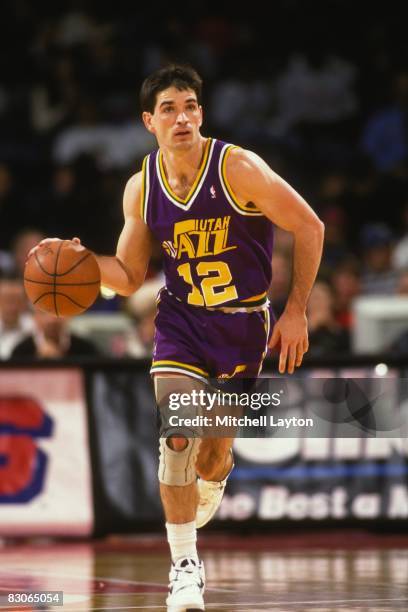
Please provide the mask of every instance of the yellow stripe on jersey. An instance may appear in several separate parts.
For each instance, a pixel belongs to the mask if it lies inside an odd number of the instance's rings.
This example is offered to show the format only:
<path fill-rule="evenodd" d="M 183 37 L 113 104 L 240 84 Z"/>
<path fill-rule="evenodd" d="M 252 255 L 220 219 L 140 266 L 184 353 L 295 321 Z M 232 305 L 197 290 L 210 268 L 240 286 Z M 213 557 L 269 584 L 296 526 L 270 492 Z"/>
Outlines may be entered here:
<path fill-rule="evenodd" d="M 142 220 L 146 220 L 145 215 L 146 211 L 147 197 L 146 178 L 147 166 L 149 155 L 146 155 L 143 161 L 142 168 L 142 186 L 141 193 L 140 212 Z"/>
<path fill-rule="evenodd" d="M 224 190 L 229 199 L 230 203 L 236 210 L 242 214 L 249 216 L 261 216 L 264 214 L 256 208 L 250 207 L 248 205 L 244 205 L 239 202 L 231 187 L 230 183 L 228 181 L 226 173 L 226 162 L 229 155 L 232 150 L 240 147 L 233 145 L 229 145 L 224 149 L 221 164 L 221 180 L 223 184 Z"/>
<path fill-rule="evenodd" d="M 206 169 L 209 158 L 209 154 L 211 142 L 212 138 L 208 138 L 206 144 L 202 161 L 198 173 L 194 182 L 186 198 L 182 199 L 173 192 L 167 180 L 164 169 L 162 150 L 159 151 L 159 168 L 162 181 L 164 186 L 170 197 L 174 199 L 178 202 L 182 204 L 188 204 L 188 203 L 194 195 L 202 177 Z"/>
<path fill-rule="evenodd" d="M 256 301 L 261 300 L 266 297 L 267 293 L 265 291 L 264 293 L 244 299 L 239 302 L 244 303 L 253 302 Z"/>

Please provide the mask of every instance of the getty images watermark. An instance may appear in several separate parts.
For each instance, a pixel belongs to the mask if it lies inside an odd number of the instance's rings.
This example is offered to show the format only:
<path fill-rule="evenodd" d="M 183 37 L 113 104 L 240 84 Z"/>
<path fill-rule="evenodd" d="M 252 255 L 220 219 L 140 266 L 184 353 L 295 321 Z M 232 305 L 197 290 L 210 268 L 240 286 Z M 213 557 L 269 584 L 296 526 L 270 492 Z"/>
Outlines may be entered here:
<path fill-rule="evenodd" d="M 232 393 L 220 391 L 210 392 L 204 389 L 194 390 L 189 392 L 179 393 L 169 393 L 168 409 L 172 411 L 177 411 L 184 409 L 199 409 L 203 413 L 186 416 L 183 411 L 182 415 L 177 414 L 169 415 L 166 422 L 172 427 L 204 427 L 208 428 L 217 427 L 228 428 L 235 427 L 268 427 L 289 429 L 294 428 L 314 427 L 313 418 L 306 418 L 294 416 L 288 417 L 278 417 L 274 414 L 260 414 L 256 416 L 249 414 L 232 414 L 230 411 L 221 415 L 222 409 L 228 408 L 241 413 L 243 409 L 249 409 L 255 411 L 281 406 L 282 398 L 284 391 L 269 393 L 265 392 L 261 393 L 254 392 L 250 393 Z M 214 412 L 211 416 L 204 412 Z"/>
<path fill-rule="evenodd" d="M 286 438 L 299 437 L 332 439 L 337 438 L 379 437 L 384 438 L 402 437 L 408 440 L 408 378 L 316 378 L 306 376 L 302 378 L 283 379 L 265 377 L 255 381 L 243 379 L 223 382 L 221 389 L 218 381 L 211 381 L 204 387 L 200 381 L 163 378 L 160 382 L 158 407 L 161 412 L 161 435 L 180 435 L 206 437 L 281 437 Z"/>

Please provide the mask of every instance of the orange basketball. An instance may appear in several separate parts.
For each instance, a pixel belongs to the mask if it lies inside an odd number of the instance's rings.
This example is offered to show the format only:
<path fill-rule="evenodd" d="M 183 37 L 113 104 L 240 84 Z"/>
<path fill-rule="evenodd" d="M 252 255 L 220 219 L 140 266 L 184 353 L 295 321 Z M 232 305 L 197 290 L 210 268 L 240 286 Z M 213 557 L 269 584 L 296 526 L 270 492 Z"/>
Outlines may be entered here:
<path fill-rule="evenodd" d="M 100 270 L 94 255 L 86 248 L 69 240 L 57 240 L 41 246 L 28 260 L 25 268 L 24 277 L 25 290 L 30 301 L 40 309 L 54 314 L 58 316 L 73 316 L 81 313 L 91 306 L 98 296 L 100 285 Z"/>

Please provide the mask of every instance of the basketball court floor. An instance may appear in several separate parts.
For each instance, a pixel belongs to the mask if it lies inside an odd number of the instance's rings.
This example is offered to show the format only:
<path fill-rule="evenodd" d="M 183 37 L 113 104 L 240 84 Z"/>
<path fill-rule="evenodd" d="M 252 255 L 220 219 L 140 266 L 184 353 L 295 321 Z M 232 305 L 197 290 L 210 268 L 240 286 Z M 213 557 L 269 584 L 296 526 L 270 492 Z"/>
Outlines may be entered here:
<path fill-rule="evenodd" d="M 350 612 L 408 610 L 408 535 L 371 536 L 357 531 L 295 534 L 233 536 L 214 534 L 200 536 L 200 545 L 207 572 L 206 609 L 213 612 L 269 610 L 283 612 L 303 611 L 332 612 L 339 610 Z M 169 562 L 164 537 L 147 536 L 113 537 L 106 540 L 91 542 L 56 542 L 44 539 L 31 542 L 4 541 L 0 549 L 0 610 L 48 610 L 68 612 L 101 611 L 164 610 Z M 64 591 L 64 607 L 10 607 L 6 602 L 7 593 L 26 593 L 40 591 Z"/>

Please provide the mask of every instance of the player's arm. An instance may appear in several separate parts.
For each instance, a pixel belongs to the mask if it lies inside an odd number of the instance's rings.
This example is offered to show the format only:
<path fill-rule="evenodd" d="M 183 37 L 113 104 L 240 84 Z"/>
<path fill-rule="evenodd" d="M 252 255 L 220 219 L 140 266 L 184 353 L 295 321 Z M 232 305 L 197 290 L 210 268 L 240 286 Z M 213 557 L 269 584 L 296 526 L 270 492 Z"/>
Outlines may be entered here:
<path fill-rule="evenodd" d="M 140 216 L 141 180 L 141 173 L 137 173 L 129 179 L 126 186 L 123 199 L 124 225 L 120 235 L 115 256 L 96 256 L 101 272 L 101 284 L 122 295 L 129 296 L 143 284 L 151 254 L 151 232 Z"/>
<path fill-rule="evenodd" d="M 242 204 L 252 201 L 265 216 L 278 226 L 294 234 L 293 277 L 292 288 L 283 314 L 275 326 L 270 344 L 271 348 L 281 339 L 281 348 L 279 369 L 282 374 L 287 369 L 290 374 L 301 364 L 303 355 L 308 349 L 308 341 L 306 311 L 307 302 L 318 271 L 322 253 L 324 230 L 323 224 L 305 200 L 287 183 L 279 176 L 256 154 L 240 149 L 233 149 L 229 155 L 226 167 L 227 178 L 235 195 Z"/>
<path fill-rule="evenodd" d="M 151 236 L 150 231 L 140 216 L 140 205 L 142 173 L 140 172 L 130 178 L 126 186 L 123 199 L 124 225 L 120 235 L 115 256 L 105 256 L 95 254 L 101 273 L 101 284 L 113 290 L 120 295 L 128 296 L 137 290 L 143 283 L 151 253 Z M 58 238 L 46 238 L 30 251 L 27 258 L 31 256 L 39 247 Z M 80 243 L 80 238 L 73 238 L 74 242 Z"/>

